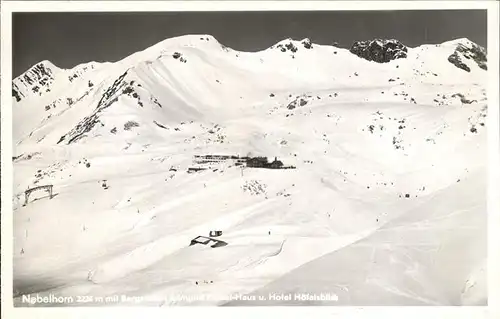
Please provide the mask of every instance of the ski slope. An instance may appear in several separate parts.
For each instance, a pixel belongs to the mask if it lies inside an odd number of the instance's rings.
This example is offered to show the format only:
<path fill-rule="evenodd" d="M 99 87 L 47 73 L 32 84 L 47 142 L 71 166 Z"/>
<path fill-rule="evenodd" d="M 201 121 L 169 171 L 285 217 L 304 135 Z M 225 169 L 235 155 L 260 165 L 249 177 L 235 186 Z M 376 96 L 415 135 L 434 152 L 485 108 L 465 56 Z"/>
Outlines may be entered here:
<path fill-rule="evenodd" d="M 471 46 L 470 40 L 462 39 L 408 49 L 408 57 L 385 63 L 369 62 L 341 48 L 314 44 L 308 50 L 301 41 L 286 39 L 261 52 L 240 52 L 225 47 L 210 35 L 190 35 L 166 40 L 115 63 L 88 63 L 66 71 L 44 60 L 48 80 L 31 69 L 13 81 L 18 88 L 21 100 L 14 99 L 14 293 L 16 306 L 61 306 L 56 303 L 25 303 L 22 295 L 76 297 L 64 306 L 285 305 L 486 305 L 486 71 L 467 58 L 469 73 L 446 61 L 458 45 Z M 228 160 L 194 173 L 188 172 L 196 155 L 274 156 L 297 169 L 280 170 L 240 167 Z M 337 294 L 337 301 L 275 300 L 267 296 L 276 293 Z M 189 244 L 196 236 L 208 236 L 210 230 L 222 230 L 227 246 L 216 248 Z M 50 199 L 42 192 L 33 194 L 24 207 L 24 191 L 32 186 L 53 184 L 54 196 Z M 291 43 L 298 49 L 294 52 L 280 49 Z M 75 296 L 91 296 L 82 302 Z"/>

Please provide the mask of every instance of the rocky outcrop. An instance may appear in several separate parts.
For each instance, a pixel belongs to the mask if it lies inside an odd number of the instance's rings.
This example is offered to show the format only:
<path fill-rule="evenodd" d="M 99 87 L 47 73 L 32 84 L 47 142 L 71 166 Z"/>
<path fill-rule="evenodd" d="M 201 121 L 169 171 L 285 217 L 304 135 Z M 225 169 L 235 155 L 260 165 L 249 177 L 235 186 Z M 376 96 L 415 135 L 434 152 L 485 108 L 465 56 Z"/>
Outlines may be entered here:
<path fill-rule="evenodd" d="M 303 96 L 298 96 L 287 105 L 287 109 L 292 110 L 299 106 L 305 106 L 308 102 L 305 95 L 301 95 Z"/>
<path fill-rule="evenodd" d="M 486 50 L 480 46 L 470 43 L 470 46 L 466 46 L 462 44 L 458 44 L 454 52 L 448 57 L 448 61 L 457 67 L 465 71 L 470 72 L 470 68 L 465 62 L 465 60 L 473 60 L 482 70 L 487 70 L 487 61 Z"/>
<path fill-rule="evenodd" d="M 20 102 L 22 99 L 21 95 L 22 96 L 24 96 L 20 91 L 18 86 L 15 84 L 13 84 L 12 89 L 12 95 L 16 100 L 16 102 Z"/>
<path fill-rule="evenodd" d="M 392 60 L 402 58 L 406 58 L 408 50 L 406 46 L 400 42 L 396 40 L 385 40 L 378 39 L 371 41 L 358 41 L 354 43 L 350 49 L 350 52 L 366 60 L 381 63 L 386 63 Z"/>
<path fill-rule="evenodd" d="M 470 68 L 464 63 L 463 63 L 461 58 L 457 52 L 455 52 L 448 57 L 448 61 L 457 67 L 465 71 L 470 72 Z"/>
<path fill-rule="evenodd" d="M 18 103 L 25 97 L 27 93 L 32 94 L 36 94 L 40 96 L 47 92 L 50 92 L 50 88 L 54 80 L 53 68 L 57 68 L 48 62 L 49 61 L 44 61 L 37 64 L 24 73 L 13 81 L 12 98 L 13 96 Z"/>
<path fill-rule="evenodd" d="M 291 40 L 289 43 L 283 44 L 278 44 L 276 47 L 280 49 L 281 52 L 287 52 L 287 50 L 293 53 L 296 53 L 298 49 L 297 48 L 293 43 Z"/>
<path fill-rule="evenodd" d="M 69 70 L 60 69 L 49 61 L 46 60 L 38 63 L 12 81 L 12 96 L 16 102 L 21 102 L 22 100 L 31 96 L 42 96 L 52 90 L 53 83 L 57 80 L 58 84 L 66 80 L 70 83 L 72 83 L 77 79 L 83 77 L 85 73 L 90 72 L 98 68 L 99 64 L 95 62 L 92 62 L 81 64 Z M 95 85 L 89 81 L 88 86 L 91 87 Z"/>
<path fill-rule="evenodd" d="M 310 39 L 309 38 L 305 38 L 301 43 L 303 44 L 304 48 L 309 49 L 313 48 L 312 47 L 312 43 Z"/>
<path fill-rule="evenodd" d="M 306 38 L 299 42 L 290 38 L 289 38 L 276 45 L 271 47 L 272 48 L 276 48 L 280 50 L 282 52 L 287 52 L 296 53 L 298 50 L 297 45 L 298 47 L 299 43 L 306 49 L 312 49 L 313 45 L 310 39 Z"/>
<path fill-rule="evenodd" d="M 182 56 L 182 53 L 176 52 L 174 52 L 172 56 L 174 59 L 178 59 L 180 62 L 185 63 L 188 61 Z"/>
<path fill-rule="evenodd" d="M 109 88 L 105 91 L 92 114 L 86 117 L 81 121 L 71 130 L 60 138 L 57 144 L 59 144 L 65 141 L 67 145 L 75 142 L 85 137 L 88 132 L 90 132 L 99 122 L 103 126 L 99 118 L 100 113 L 118 100 L 119 95 L 124 93 L 120 91 L 128 85 L 124 80 L 124 79 L 128 71 L 119 76 Z"/>

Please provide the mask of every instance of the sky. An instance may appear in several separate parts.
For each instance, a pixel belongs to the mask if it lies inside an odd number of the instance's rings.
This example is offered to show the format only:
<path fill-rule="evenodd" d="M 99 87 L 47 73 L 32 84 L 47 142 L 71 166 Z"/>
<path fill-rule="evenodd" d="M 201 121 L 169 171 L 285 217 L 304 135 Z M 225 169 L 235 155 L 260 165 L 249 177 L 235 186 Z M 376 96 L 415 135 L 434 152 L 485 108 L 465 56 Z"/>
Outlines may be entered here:
<path fill-rule="evenodd" d="M 486 48 L 487 30 L 487 10 L 421 10 L 419 11 L 308 11 L 252 12 L 181 12 L 115 13 L 82 12 L 62 13 L 14 13 L 13 18 L 13 76 L 18 76 L 35 64 L 43 60 L 48 60 L 62 68 L 71 68 L 81 63 L 92 61 L 105 62 L 114 62 L 168 38 L 188 34 L 208 34 L 213 36 L 221 43 L 236 50 L 245 51 L 256 51 L 265 49 L 285 38 L 302 39 L 308 37 L 313 43 L 326 44 L 338 42 L 341 47 L 349 48 L 354 41 L 378 38 L 395 38 L 412 48 L 422 44 L 435 44 L 458 38 L 466 38 Z"/>

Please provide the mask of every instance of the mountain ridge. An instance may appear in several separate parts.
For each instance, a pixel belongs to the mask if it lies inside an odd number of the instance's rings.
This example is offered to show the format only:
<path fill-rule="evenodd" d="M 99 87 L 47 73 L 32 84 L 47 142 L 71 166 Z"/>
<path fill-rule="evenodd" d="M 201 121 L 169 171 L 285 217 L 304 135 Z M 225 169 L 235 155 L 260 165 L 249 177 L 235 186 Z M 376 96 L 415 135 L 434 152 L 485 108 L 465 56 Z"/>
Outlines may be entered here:
<path fill-rule="evenodd" d="M 41 86 L 38 81 L 34 84 L 37 90 L 31 94 L 37 99 L 42 99 L 46 113 L 54 114 L 61 108 L 70 108 L 81 100 L 99 92 L 102 96 L 122 75 L 130 70 L 127 82 L 135 82 L 142 86 L 139 90 L 148 90 L 147 98 L 159 105 L 169 104 L 172 99 L 184 105 L 185 111 L 192 114 L 199 114 L 199 108 L 214 107 L 218 102 L 218 91 L 227 89 L 228 85 L 234 87 L 240 77 L 254 74 L 251 82 L 255 90 L 273 90 L 279 87 L 281 82 L 285 85 L 305 85 L 312 80 L 320 85 L 331 82 L 333 73 L 345 74 L 338 79 L 333 78 L 334 83 L 341 85 L 366 81 L 370 82 L 374 78 L 389 80 L 393 72 L 401 73 L 401 81 L 435 81 L 429 78 L 428 74 L 437 74 L 434 68 L 443 68 L 435 58 L 434 50 L 442 50 L 442 60 L 463 42 L 468 43 L 465 39 L 459 39 L 447 45 L 448 49 L 437 46 L 424 46 L 414 49 L 406 49 L 405 58 L 387 63 L 375 63 L 359 57 L 346 49 L 312 44 L 307 37 L 299 41 L 288 38 L 263 51 L 246 53 L 237 51 L 231 51 L 219 43 L 214 37 L 205 35 L 192 35 L 167 39 L 114 63 L 85 63 L 68 70 L 57 69 L 54 73 L 63 79 L 56 81 L 56 88 Z M 149 88 L 145 82 L 154 80 L 173 86 L 168 97 L 161 93 L 165 88 Z M 216 77 L 220 66 L 231 71 L 220 76 L 230 76 L 234 79 L 223 84 Z M 205 93 L 189 93 L 191 84 L 196 83 L 203 79 L 197 87 Z M 356 71 L 358 66 L 372 73 L 359 77 Z M 280 78 L 279 82 L 267 82 L 266 73 Z M 379 51 L 381 47 L 377 39 L 367 42 L 369 46 L 375 43 Z M 391 71 L 395 63 L 402 64 L 400 71 Z M 317 59 L 322 60 L 322 66 L 311 62 Z M 447 72 L 453 71 L 451 62 L 446 68 Z M 195 96 L 204 96 L 204 102 L 197 100 Z M 145 101 L 137 100 L 141 108 Z M 46 60 L 45 64 L 52 68 L 52 64 Z M 234 89 L 230 91 L 237 92 L 245 88 Z M 38 91 L 38 85 L 45 89 Z M 463 57 L 462 53 L 452 53 Z M 477 77 L 475 70 L 471 76 Z M 163 102 L 159 95 L 165 96 Z M 231 99 L 223 103 L 231 103 Z M 200 72 L 196 69 L 207 71 Z"/>
<path fill-rule="evenodd" d="M 214 36 L 206 34 L 191 34 L 189 35 L 183 35 L 171 38 L 167 38 L 152 45 L 131 55 L 154 49 L 170 44 L 172 41 L 181 39 L 194 40 L 194 38 L 214 41 L 218 44 L 231 49 L 231 50 L 242 53 L 256 53 L 274 49 L 279 45 L 288 43 L 291 41 L 295 44 L 300 44 L 305 41 L 310 39 L 306 37 L 300 40 L 289 37 L 279 41 L 265 49 L 257 51 L 239 51 L 226 46 L 218 41 Z M 122 61 L 131 56 L 129 56 L 114 62 L 107 61 L 99 62 L 95 61 L 83 62 L 71 68 L 65 69 L 57 67 L 54 63 L 48 60 L 43 60 L 36 63 L 18 76 L 14 78 L 14 80 L 19 79 L 34 69 L 38 64 L 47 64 L 59 70 L 73 70 L 78 67 L 87 64 L 96 64 L 114 63 Z M 465 37 L 463 38 L 457 38 L 452 40 L 448 40 L 438 44 L 422 44 L 413 48 L 417 48 L 423 46 L 455 45 L 464 44 L 468 46 L 472 44 L 484 49 L 486 49 Z M 393 38 L 376 38 L 371 40 L 359 40 L 362 41 L 366 41 L 370 42 L 378 40 L 385 40 L 400 41 Z M 338 48 L 339 49 L 348 50 L 348 48 L 339 48 L 334 45 L 330 45 L 315 43 L 311 43 L 314 45 L 318 45 Z M 187 42 L 190 43 L 184 45 L 192 45 L 192 42 Z M 355 41 L 352 43 L 359 42 L 360 41 Z"/>

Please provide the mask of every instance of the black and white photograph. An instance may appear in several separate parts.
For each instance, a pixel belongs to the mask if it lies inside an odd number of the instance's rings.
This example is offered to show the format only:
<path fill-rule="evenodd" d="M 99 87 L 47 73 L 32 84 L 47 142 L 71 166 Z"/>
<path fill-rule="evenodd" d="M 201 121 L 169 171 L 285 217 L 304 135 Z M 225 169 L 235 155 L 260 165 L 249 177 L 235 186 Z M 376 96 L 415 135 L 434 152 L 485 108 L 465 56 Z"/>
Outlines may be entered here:
<path fill-rule="evenodd" d="M 120 1 L 115 1 L 116 11 L 73 11 L 67 2 L 65 10 L 18 11 L 10 14 L 11 53 L 11 78 L 1 80 L 13 94 L 2 98 L 2 114 L 12 114 L 11 136 L 2 135 L 2 161 L 10 160 L 12 186 L 2 183 L 3 213 L 10 213 L 12 232 L 12 300 L 14 307 L 153 307 L 206 306 L 220 307 L 329 306 L 488 306 L 488 154 L 489 106 L 489 88 L 488 9 L 447 9 L 423 8 L 418 10 L 388 9 L 337 10 L 332 6 L 310 10 L 288 10 L 285 2 L 279 10 L 230 10 L 120 11 Z M 10 197 L 5 197 L 4 187 L 12 187 Z"/>

